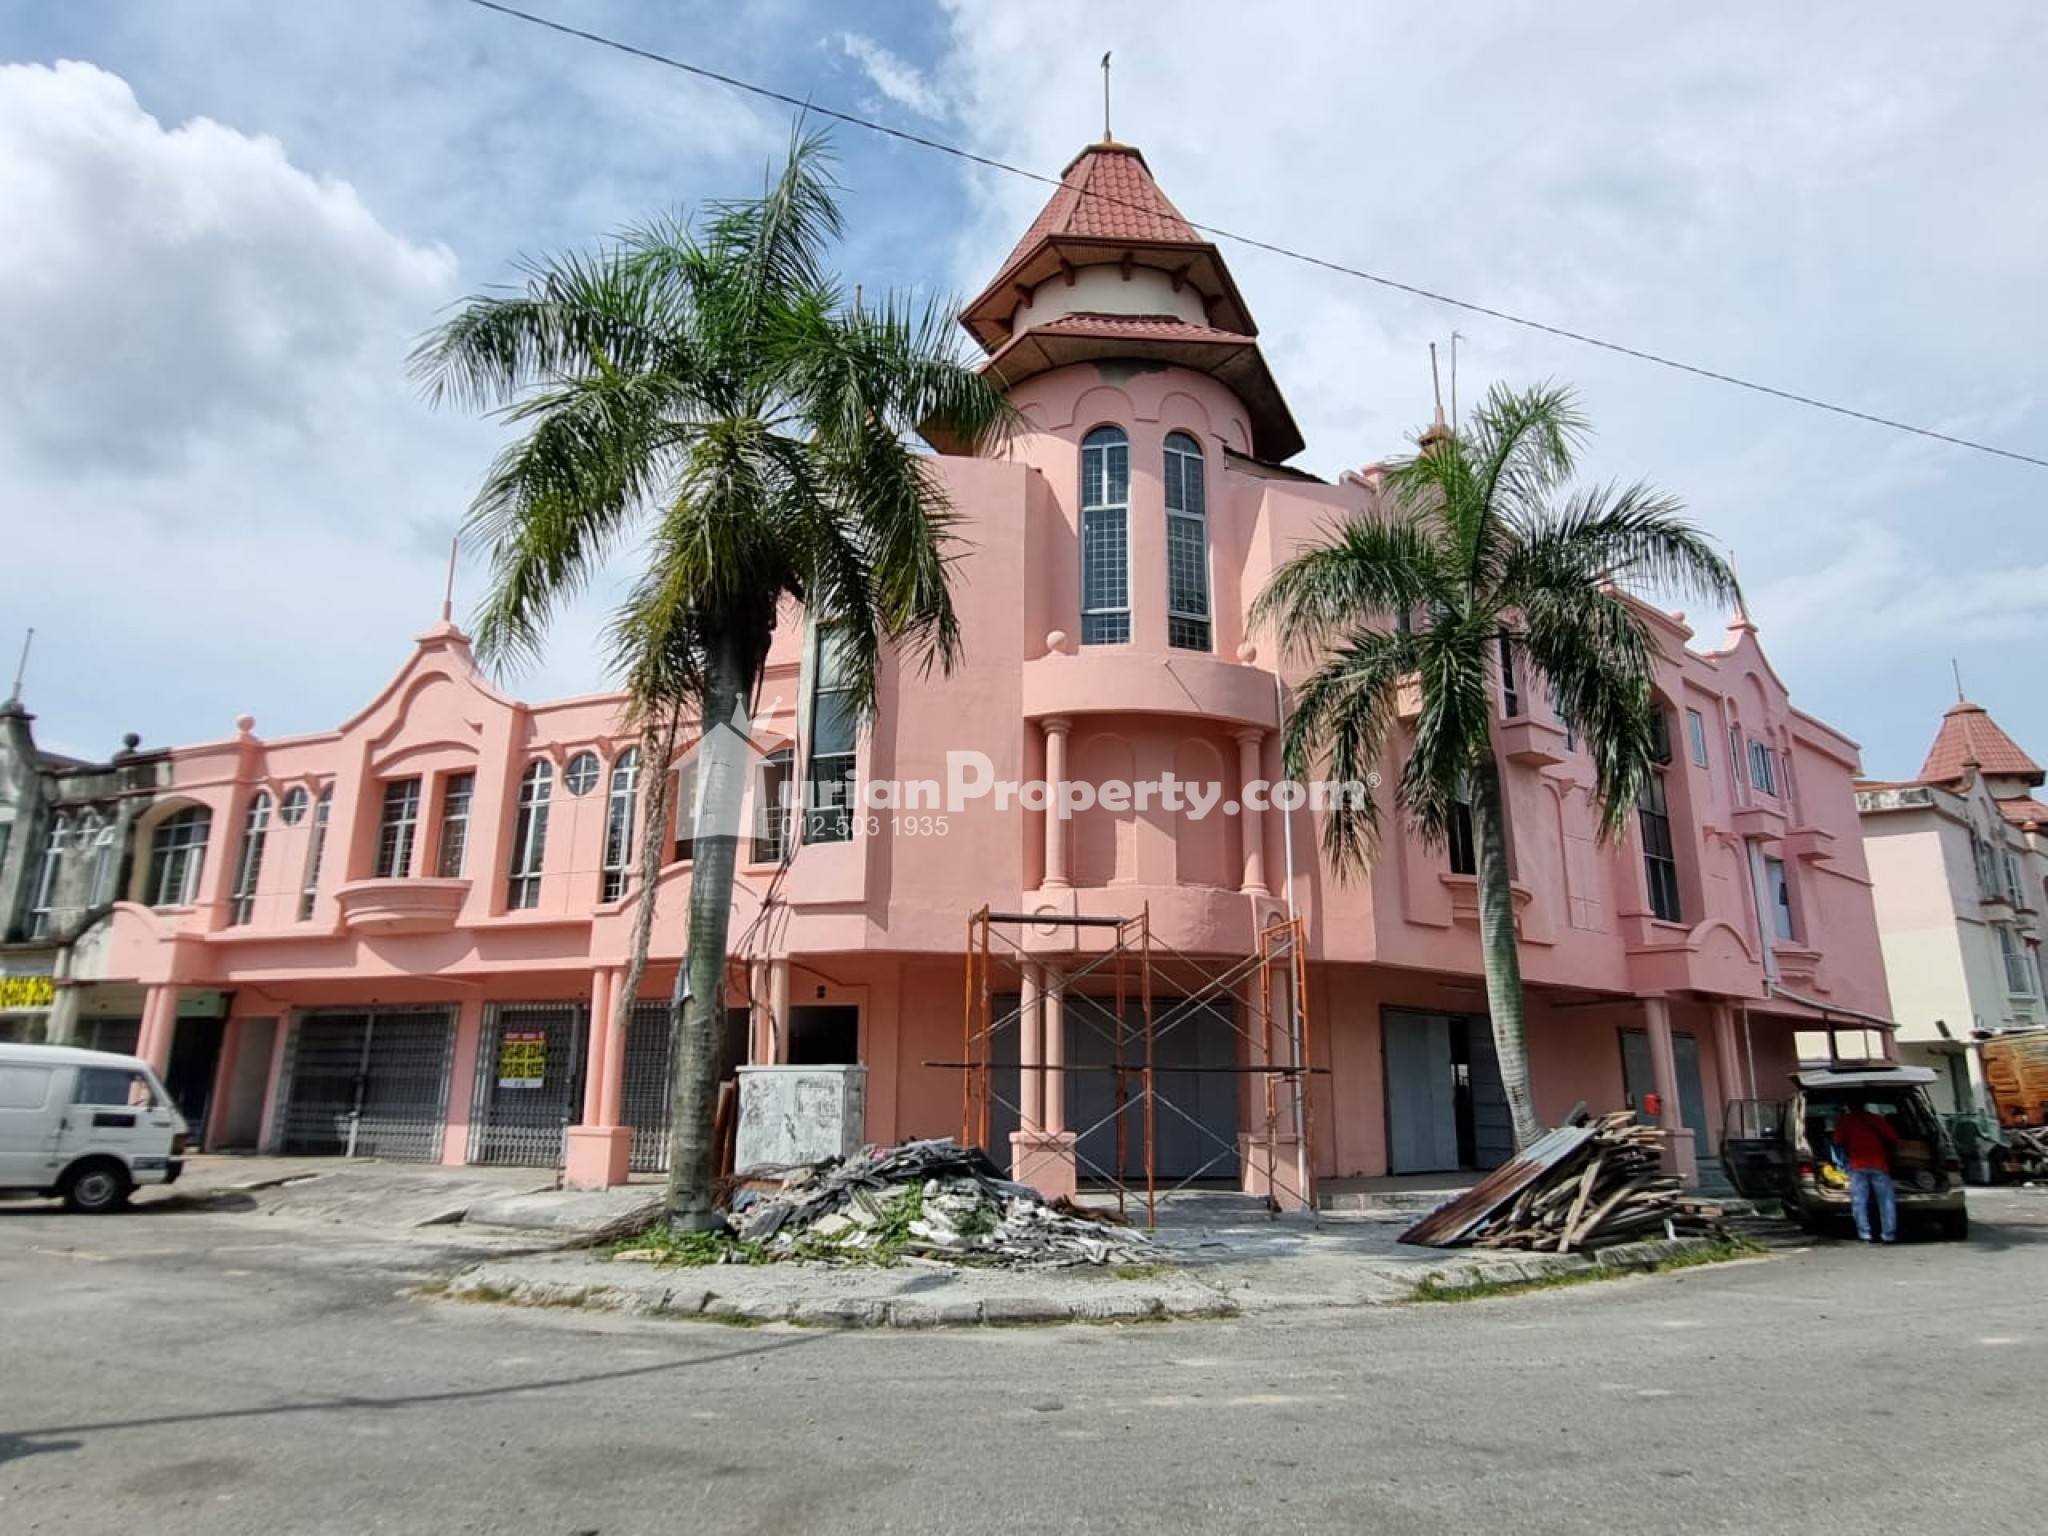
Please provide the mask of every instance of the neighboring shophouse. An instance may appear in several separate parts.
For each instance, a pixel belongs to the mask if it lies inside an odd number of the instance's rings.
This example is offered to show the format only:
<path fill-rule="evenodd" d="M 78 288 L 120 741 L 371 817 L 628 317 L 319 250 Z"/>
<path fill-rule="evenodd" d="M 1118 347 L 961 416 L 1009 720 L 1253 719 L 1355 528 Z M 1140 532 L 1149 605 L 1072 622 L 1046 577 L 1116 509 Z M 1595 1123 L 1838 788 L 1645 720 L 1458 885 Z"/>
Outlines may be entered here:
<path fill-rule="evenodd" d="M 1973 1113 L 1984 1107 L 1981 1069 L 1970 1042 L 1983 1035 L 2045 1023 L 2043 945 L 2048 933 L 2048 808 L 2032 795 L 2044 783 L 2044 771 L 1976 704 L 1962 701 L 1949 709 L 1916 779 L 1859 784 L 1857 797 L 1889 984 L 1896 1012 L 1900 1058 L 1941 1071 L 1946 1108 Z"/>
<path fill-rule="evenodd" d="M 16 698 L 0 705 L 0 1039 L 76 1044 L 118 1051 L 132 1051 L 137 1041 L 144 992 L 134 984 L 106 980 L 103 968 L 107 919 L 130 879 L 137 823 L 169 771 L 164 751 L 141 752 L 135 735 L 107 762 L 87 762 L 43 750 L 34 743 L 33 717 Z M 205 1011 L 206 1000 L 196 993 L 183 1005 L 189 1018 Z"/>
<path fill-rule="evenodd" d="M 1372 468 L 1328 483 L 1283 465 L 1303 444 L 1222 257 L 1173 210 L 1133 148 L 1092 146 L 964 319 L 1026 423 L 1001 456 L 940 455 L 934 469 L 965 523 L 958 582 L 965 661 L 951 678 L 885 677 L 872 729 L 848 729 L 829 647 L 791 615 L 748 730 L 754 788 L 733 921 L 728 1052 L 760 1062 L 864 1063 L 870 1140 L 957 1133 L 963 1121 L 963 977 L 969 914 L 984 906 L 1038 920 L 1005 926 L 991 978 L 992 1150 L 1052 1187 L 1112 1166 L 1118 1037 L 1106 929 L 1072 921 L 1147 915 L 1156 944 L 1155 1173 L 1232 1180 L 1295 1199 L 1301 1161 L 1328 1177 L 1490 1167 L 1511 1150 L 1483 999 L 1469 835 L 1426 851 L 1391 818 L 1371 876 L 1341 883 L 1318 855 L 1315 812 L 1186 815 L 1157 802 L 1097 804 L 1068 819 L 988 794 L 962 807 L 878 804 L 900 780 L 947 781 L 950 753 L 980 752 L 994 781 L 1213 783 L 1231 803 L 1280 773 L 1278 679 L 1245 613 L 1276 565 L 1379 493 Z M 490 685 L 446 615 L 370 705 L 330 733 L 184 747 L 143 831 L 159 853 L 115 915 L 117 973 L 149 988 L 142 1044 L 160 1060 L 175 1051 L 186 988 L 230 995 L 215 1144 L 567 1166 L 576 1183 L 603 1183 L 662 1162 L 668 1039 L 659 1003 L 623 1015 L 619 995 L 638 900 L 632 865 L 645 763 L 612 695 L 526 705 Z M 1644 609 L 1656 642 L 1662 758 L 1621 841 L 1599 845 L 1589 763 L 1528 678 L 1505 677 L 1498 710 L 1539 1113 L 1657 1101 L 1685 1166 L 1710 1147 L 1726 1100 L 1779 1095 L 1802 1029 L 1884 1027 L 1889 1011 L 1853 797 L 1854 743 L 1794 709 L 1742 618 L 1717 650 L 1694 651 L 1682 616 Z M 1266 1067 L 1289 1058 L 1286 970 L 1259 965 L 1263 939 L 1292 909 L 1306 929 L 1307 1117 Z M 691 841 L 668 830 L 647 995 L 665 997 L 681 949 Z M 769 813 L 790 783 L 807 787 L 800 817 Z M 1202 978 L 1259 973 L 1227 1001 Z"/>

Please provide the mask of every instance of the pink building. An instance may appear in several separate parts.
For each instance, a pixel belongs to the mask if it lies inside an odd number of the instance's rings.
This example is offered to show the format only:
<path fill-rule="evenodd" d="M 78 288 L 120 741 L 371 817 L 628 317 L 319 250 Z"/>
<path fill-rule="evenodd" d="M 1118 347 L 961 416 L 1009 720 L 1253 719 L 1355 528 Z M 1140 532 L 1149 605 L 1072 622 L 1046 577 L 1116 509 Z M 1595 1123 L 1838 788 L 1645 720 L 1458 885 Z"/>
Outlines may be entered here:
<path fill-rule="evenodd" d="M 1159 1040 L 1158 1177 L 1225 1179 L 1296 1198 L 1298 1162 L 1329 1178 L 1489 1167 L 1510 1149 L 1486 1020 L 1468 848 L 1428 853 L 1393 824 L 1369 879 L 1344 885 L 1320 861 L 1314 810 L 1195 814 L 1113 795 L 1067 819 L 987 794 L 948 808 L 948 774 L 1028 782 L 1213 785 L 1233 805 L 1253 780 L 1279 780 L 1280 687 L 1244 613 L 1270 571 L 1333 519 L 1373 505 L 1373 470 L 1328 483 L 1282 465 L 1303 444 L 1221 256 L 1176 213 L 1133 148 L 1093 145 L 964 318 L 1028 423 L 1004 456 L 938 458 L 972 547 L 957 568 L 966 662 L 949 680 L 886 680 L 878 720 L 856 741 L 839 723 L 830 664 L 796 614 L 783 628 L 750 738 L 760 758 L 733 922 L 730 1059 L 865 1065 L 869 1140 L 957 1133 L 962 1123 L 962 978 L 970 912 L 1148 919 L 1163 951 L 1155 1009 L 1221 970 L 1249 975 L 1263 932 L 1294 909 L 1305 929 L 1308 1114 L 1260 1072 L 1271 1048 L 1246 1000 L 1189 1008 Z M 182 988 L 229 997 L 207 1137 L 213 1145 L 554 1165 L 592 1185 L 662 1162 L 668 1046 L 659 1002 L 622 1019 L 618 1001 L 638 894 L 628 873 L 641 765 L 611 695 L 529 706 L 479 676 L 462 633 L 443 621 L 361 713 L 328 734 L 270 741 L 253 733 L 173 753 L 172 791 L 150 811 L 131 901 L 115 909 L 108 975 L 147 986 L 142 1051 L 166 1058 Z M 1588 764 L 1527 679 L 1506 679 L 1499 717 L 1539 1112 L 1648 1103 L 1710 1151 L 1726 1100 L 1775 1096 L 1795 1058 L 1795 1031 L 1884 1023 L 1888 1001 L 1856 816 L 1854 743 L 1794 709 L 1743 618 L 1716 650 L 1693 651 L 1683 617 L 1645 610 L 1662 646 L 1658 684 L 1669 753 L 1623 842 L 1598 846 Z M 998 971 L 992 1142 L 1026 1175 L 1059 1186 L 1114 1162 L 1109 1032 L 1103 928 L 1013 924 Z M 647 995 L 664 998 L 681 948 L 690 846 L 671 837 Z M 765 811 L 790 781 L 812 786 L 811 808 L 787 822 Z"/>

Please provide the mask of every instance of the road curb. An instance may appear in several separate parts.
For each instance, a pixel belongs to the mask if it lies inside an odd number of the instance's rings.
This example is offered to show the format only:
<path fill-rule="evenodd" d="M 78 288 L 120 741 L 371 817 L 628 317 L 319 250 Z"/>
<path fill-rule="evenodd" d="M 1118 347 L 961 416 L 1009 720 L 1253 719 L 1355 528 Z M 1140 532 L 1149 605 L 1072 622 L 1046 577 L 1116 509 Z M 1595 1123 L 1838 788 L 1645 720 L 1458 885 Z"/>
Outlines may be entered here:
<path fill-rule="evenodd" d="M 1378 1296 L 1269 1296 L 1241 1303 L 1207 1277 L 1188 1273 L 1189 1290 L 1092 1289 L 1071 1298 L 1018 1291 L 975 1297 L 887 1296 L 752 1296 L 720 1292 L 721 1266 L 669 1271 L 641 1270 L 637 1283 L 541 1278 L 489 1263 L 458 1275 L 435 1293 L 453 1299 L 548 1309 L 586 1309 L 652 1317 L 700 1318 L 743 1326 L 777 1323 L 832 1330 L 959 1328 L 1214 1319 L 1316 1308 L 1347 1309 L 1405 1304 L 1414 1292 Z M 1685 1255 L 1717 1250 L 1714 1240 L 1690 1237 L 1624 1244 L 1583 1254 L 1463 1253 L 1414 1277 L 1437 1296 L 1480 1287 L 1526 1284 L 1574 1274 L 1645 1272 Z"/>

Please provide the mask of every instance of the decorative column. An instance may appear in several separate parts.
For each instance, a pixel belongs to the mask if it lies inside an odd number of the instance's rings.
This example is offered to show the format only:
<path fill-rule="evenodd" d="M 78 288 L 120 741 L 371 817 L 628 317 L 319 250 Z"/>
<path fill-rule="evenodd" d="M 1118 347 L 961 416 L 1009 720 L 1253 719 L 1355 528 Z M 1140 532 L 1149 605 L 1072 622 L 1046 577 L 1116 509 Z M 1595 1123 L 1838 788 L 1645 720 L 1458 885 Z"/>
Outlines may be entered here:
<path fill-rule="evenodd" d="M 1077 1191 L 1075 1136 L 1064 1129 L 1064 1051 L 1063 998 L 1065 982 L 1055 967 L 1035 962 L 1026 964 L 1020 1037 L 1028 1040 L 1035 1031 L 1037 1044 L 1024 1044 L 1021 1055 L 1026 1067 L 1023 1077 L 1040 1079 L 1035 1104 L 1028 1081 L 1024 1089 L 1023 1127 L 1012 1136 L 1012 1176 L 1049 1198 L 1070 1197 Z M 1044 1071 L 1033 1073 L 1028 1068 L 1034 1061 L 1042 1064 Z M 1035 1110 L 1039 1122 L 1035 1127 L 1028 1115 Z"/>
<path fill-rule="evenodd" d="M 1018 1028 L 1020 1067 L 1019 1098 L 1020 1132 L 1036 1133 L 1042 1130 L 1045 1099 L 1043 1075 L 1041 1069 L 1044 1041 L 1041 968 L 1036 962 L 1025 962 L 1022 968 Z"/>
<path fill-rule="evenodd" d="M 136 1052 L 161 1077 L 167 1072 L 176 1022 L 178 987 L 167 984 L 154 984 L 147 987 Z"/>
<path fill-rule="evenodd" d="M 608 991 L 610 1043 L 607 1048 L 605 1073 L 600 1100 L 598 1124 L 608 1127 L 627 1126 L 622 1109 L 627 1047 L 630 1020 L 624 1006 L 625 971 L 623 967 L 611 970 Z"/>
<path fill-rule="evenodd" d="M 1733 1005 L 1723 1002 L 1714 1004 L 1712 1008 L 1717 1067 L 1723 1104 L 1733 1101 L 1753 1097 L 1748 1087 L 1740 1049 Z"/>
<path fill-rule="evenodd" d="M 1243 864 L 1241 892 L 1256 896 L 1266 896 L 1271 893 L 1265 878 L 1263 837 L 1264 829 L 1264 813 L 1253 811 L 1246 798 L 1246 786 L 1261 777 L 1261 749 L 1265 733 L 1262 729 L 1249 727 L 1233 732 L 1239 748 L 1239 825 L 1242 842 Z"/>
<path fill-rule="evenodd" d="M 1659 1103 L 1658 1125 L 1667 1132 L 1666 1169 L 1678 1176 L 1688 1188 L 1698 1184 L 1697 1156 L 1693 1137 L 1683 1119 L 1667 999 L 1661 996 L 1643 998 L 1650 1046 L 1654 1084 Z"/>
<path fill-rule="evenodd" d="M 615 1060 L 622 1072 L 624 1039 L 617 1013 L 616 973 L 603 967 L 592 971 L 582 1123 L 565 1130 L 564 1184 L 571 1189 L 604 1189 L 626 1183 L 629 1169 L 631 1129 L 616 1125 L 616 1099 L 611 1106 L 613 1118 L 606 1118 L 606 1100 Z"/>
<path fill-rule="evenodd" d="M 450 1069 L 440 1161 L 445 1166 L 460 1166 L 467 1163 L 478 1071 L 495 1072 L 497 1068 L 497 1042 L 493 1040 L 490 1062 L 479 1065 L 485 1021 L 486 1006 L 480 994 L 465 995 L 458 1004 L 454 1051 Z"/>
<path fill-rule="evenodd" d="M 1051 795 L 1046 809 L 1043 889 L 1066 889 L 1069 884 L 1067 862 L 1066 824 L 1060 815 L 1060 808 L 1064 802 L 1068 737 L 1072 723 L 1065 718 L 1053 717 L 1040 722 L 1045 736 L 1046 780 Z"/>

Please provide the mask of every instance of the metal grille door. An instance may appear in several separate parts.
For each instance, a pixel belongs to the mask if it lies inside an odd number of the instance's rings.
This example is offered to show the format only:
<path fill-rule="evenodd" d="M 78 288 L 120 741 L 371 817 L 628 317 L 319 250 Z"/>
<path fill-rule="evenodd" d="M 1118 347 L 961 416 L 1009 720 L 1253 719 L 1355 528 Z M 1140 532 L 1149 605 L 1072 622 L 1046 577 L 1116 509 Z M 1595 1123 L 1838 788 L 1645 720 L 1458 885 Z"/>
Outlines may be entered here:
<path fill-rule="evenodd" d="M 302 1014 L 295 1029 L 286 1073 L 287 1097 L 279 1149 L 286 1154 L 345 1154 L 394 1160 L 435 1161 L 440 1155 L 455 1020 L 452 1008 L 409 1009 Z"/>
<path fill-rule="evenodd" d="M 669 1005 L 665 1002 L 640 1002 L 633 1008 L 626 1034 L 622 1112 L 623 1121 L 633 1129 L 629 1167 L 634 1172 L 666 1172 L 669 1164 L 672 1099 L 672 1040 Z"/>
<path fill-rule="evenodd" d="M 480 1040 L 476 1100 L 469 1153 L 471 1163 L 551 1167 L 562 1165 L 565 1127 L 580 1122 L 587 1010 L 574 1004 L 503 1005 L 488 1011 Z"/>

